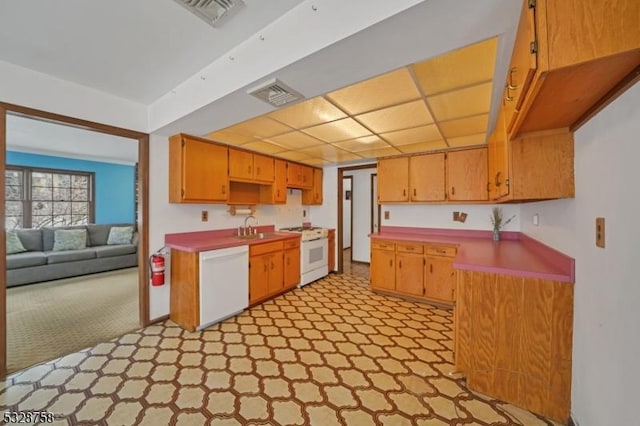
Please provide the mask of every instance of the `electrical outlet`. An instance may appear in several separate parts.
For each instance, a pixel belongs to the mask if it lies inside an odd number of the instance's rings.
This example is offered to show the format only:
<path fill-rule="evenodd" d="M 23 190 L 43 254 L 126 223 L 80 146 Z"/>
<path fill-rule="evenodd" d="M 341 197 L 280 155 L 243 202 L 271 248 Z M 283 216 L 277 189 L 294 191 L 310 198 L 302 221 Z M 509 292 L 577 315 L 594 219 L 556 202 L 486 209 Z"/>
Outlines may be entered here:
<path fill-rule="evenodd" d="M 388 211 L 384 211 L 384 218 L 385 220 L 389 220 L 390 218 L 390 212 Z"/>
<path fill-rule="evenodd" d="M 597 217 L 596 220 L 596 246 L 601 248 L 605 248 L 605 218 L 601 217 Z"/>
<path fill-rule="evenodd" d="M 533 225 L 535 226 L 539 226 L 539 213 L 538 215 L 537 213 L 533 215 Z"/>
<path fill-rule="evenodd" d="M 454 221 L 458 221 L 459 219 L 460 212 L 454 211 L 453 214 L 453 219 Z"/>
<path fill-rule="evenodd" d="M 203 210 L 201 213 L 201 221 L 204 222 L 208 222 L 208 212 L 207 210 Z"/>

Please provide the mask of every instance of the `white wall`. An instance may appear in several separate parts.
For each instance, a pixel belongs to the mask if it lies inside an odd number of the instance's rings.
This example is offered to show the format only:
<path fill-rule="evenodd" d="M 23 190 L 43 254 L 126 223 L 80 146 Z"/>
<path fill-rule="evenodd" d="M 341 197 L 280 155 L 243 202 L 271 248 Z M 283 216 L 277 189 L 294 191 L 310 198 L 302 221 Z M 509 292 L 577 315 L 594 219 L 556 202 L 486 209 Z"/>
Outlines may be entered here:
<path fill-rule="evenodd" d="M 351 246 L 351 231 L 352 223 L 351 225 L 352 217 L 352 199 L 347 200 L 345 195 L 347 191 L 352 191 L 352 179 L 343 179 L 343 193 L 342 197 L 343 203 L 343 249 L 350 248 Z"/>
<path fill-rule="evenodd" d="M 426 205 L 417 204 L 413 205 L 382 205 L 380 226 L 400 226 L 434 228 L 481 230 L 493 230 L 490 218 L 491 210 L 494 205 L 460 205 L 456 204 L 436 205 Z M 521 218 L 520 205 L 508 204 L 501 204 L 501 208 L 505 219 L 515 216 L 511 222 L 502 229 L 508 231 L 519 231 Z M 469 215 L 464 223 L 453 221 L 453 211 L 464 212 Z M 388 220 L 385 219 L 385 211 L 389 212 L 390 216 Z"/>
<path fill-rule="evenodd" d="M 640 379 L 640 283 L 638 279 L 638 248 L 640 244 L 640 227 L 638 223 L 640 169 L 637 162 L 640 157 L 640 85 L 636 84 L 633 88 L 599 114 L 575 134 L 575 162 L 576 198 L 571 200 L 542 202 L 522 205 L 522 216 L 530 217 L 537 212 L 540 216 L 540 227 L 535 227 L 528 221 L 523 221 L 522 231 L 576 258 L 576 276 L 574 310 L 574 333 L 572 399 L 572 413 L 581 426 L 622 425 L 638 424 L 637 402 Z M 595 247 L 595 218 L 601 216 L 606 218 L 606 249 Z"/>
<path fill-rule="evenodd" d="M 164 236 L 168 233 L 187 232 L 231 228 L 235 228 L 242 225 L 246 216 L 231 216 L 227 211 L 228 207 L 224 205 L 204 204 L 169 204 L 168 199 L 168 135 L 152 135 L 150 143 L 149 227 L 149 249 L 152 253 L 164 246 Z M 255 214 L 259 225 L 267 225 L 274 224 L 276 228 L 298 226 L 304 221 L 300 190 L 289 190 L 286 205 L 259 205 Z M 150 287 L 150 318 L 154 319 L 169 313 L 169 293 L 170 283 L 161 287 Z M 210 213 L 208 222 L 200 222 L 201 210 L 206 210 Z"/>

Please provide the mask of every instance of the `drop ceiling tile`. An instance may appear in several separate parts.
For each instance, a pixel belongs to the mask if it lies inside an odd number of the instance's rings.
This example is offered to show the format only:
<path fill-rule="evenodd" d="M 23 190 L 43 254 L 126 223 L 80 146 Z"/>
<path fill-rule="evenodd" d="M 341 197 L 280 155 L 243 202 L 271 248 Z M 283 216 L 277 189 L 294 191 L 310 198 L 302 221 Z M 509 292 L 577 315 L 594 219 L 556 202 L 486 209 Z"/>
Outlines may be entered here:
<path fill-rule="evenodd" d="M 371 132 L 351 118 L 347 118 L 335 121 L 308 128 L 303 130 L 305 133 L 323 140 L 327 142 L 336 142 L 371 135 Z"/>
<path fill-rule="evenodd" d="M 486 133 L 481 133 L 479 134 L 446 139 L 450 147 L 457 147 L 479 145 L 486 144 Z"/>
<path fill-rule="evenodd" d="M 269 114 L 270 117 L 291 127 L 298 129 L 336 120 L 347 116 L 345 113 L 322 97 L 316 97 L 301 103 L 277 110 Z"/>
<path fill-rule="evenodd" d="M 304 133 L 297 131 L 292 132 L 268 138 L 266 141 L 291 149 L 299 149 L 324 144 L 324 142 L 318 139 L 312 137 Z"/>
<path fill-rule="evenodd" d="M 417 81 L 425 95 L 432 95 L 479 83 L 488 81 L 493 79 L 497 46 L 497 38 L 494 38 L 421 62 L 412 66 Z"/>
<path fill-rule="evenodd" d="M 324 157 L 325 160 L 338 163 L 339 162 L 351 161 L 356 160 L 361 160 L 363 157 L 358 154 L 352 153 L 345 151 L 341 150 L 331 155 L 328 155 Z"/>
<path fill-rule="evenodd" d="M 492 88 L 492 83 L 490 82 L 430 97 L 426 99 L 437 122 L 487 113 L 489 113 Z"/>
<path fill-rule="evenodd" d="M 393 132 L 381 134 L 382 137 L 394 146 L 398 146 L 435 141 L 443 139 L 435 123 L 430 125 L 424 126 Z"/>
<path fill-rule="evenodd" d="M 377 136 L 373 135 L 371 136 L 363 137 L 340 142 L 333 143 L 332 145 L 345 150 L 353 152 L 367 151 L 368 150 L 385 148 L 391 146 L 379 137 Z"/>
<path fill-rule="evenodd" d="M 397 70 L 330 93 L 326 97 L 352 115 L 358 114 L 420 98 L 420 94 L 416 87 L 410 74 L 406 68 Z"/>
<path fill-rule="evenodd" d="M 331 158 L 344 153 L 347 152 L 335 146 L 328 144 L 323 145 L 309 148 L 302 149 L 300 151 L 313 157 L 320 158 L 327 158 L 327 157 Z"/>
<path fill-rule="evenodd" d="M 288 148 L 277 145 L 264 141 L 255 141 L 242 145 L 243 149 L 244 148 L 256 151 L 262 153 L 270 154 L 274 154 L 288 150 Z"/>
<path fill-rule="evenodd" d="M 225 143 L 229 145 L 233 145 L 237 146 L 255 140 L 252 137 L 239 134 L 232 132 L 228 130 L 221 130 L 219 131 L 212 132 L 204 136 L 205 137 L 214 141 L 221 142 Z"/>
<path fill-rule="evenodd" d="M 442 133 L 445 138 L 451 138 L 482 133 L 487 131 L 488 125 L 488 113 L 480 115 L 454 120 L 439 123 L 439 127 Z"/>
<path fill-rule="evenodd" d="M 371 112 L 357 116 L 356 119 L 372 130 L 377 133 L 381 133 L 393 131 L 430 124 L 434 121 L 423 100 L 415 101 Z"/>
<path fill-rule="evenodd" d="M 278 157 L 293 161 L 299 161 L 308 160 L 312 158 L 310 155 L 303 153 L 299 151 L 287 151 L 276 154 L 277 158 Z"/>
<path fill-rule="evenodd" d="M 312 158 L 310 159 L 301 161 L 302 163 L 313 166 L 321 166 L 319 167 L 326 165 L 334 163 L 331 161 L 326 160 L 318 158 Z"/>
<path fill-rule="evenodd" d="M 402 152 L 396 148 L 392 147 L 386 147 L 388 148 L 374 149 L 363 151 L 356 153 L 366 159 L 370 158 L 374 158 L 390 156 L 397 155 Z"/>
<path fill-rule="evenodd" d="M 414 144 L 406 145 L 399 146 L 398 149 L 403 153 L 412 153 L 430 151 L 447 148 L 446 143 L 442 140 L 437 140 L 439 141 L 434 141 Z"/>
<path fill-rule="evenodd" d="M 251 137 L 251 139 L 265 138 L 289 132 L 293 129 L 279 122 L 267 117 L 258 117 L 253 119 L 243 122 L 227 128 L 225 130 L 238 134 Z"/>

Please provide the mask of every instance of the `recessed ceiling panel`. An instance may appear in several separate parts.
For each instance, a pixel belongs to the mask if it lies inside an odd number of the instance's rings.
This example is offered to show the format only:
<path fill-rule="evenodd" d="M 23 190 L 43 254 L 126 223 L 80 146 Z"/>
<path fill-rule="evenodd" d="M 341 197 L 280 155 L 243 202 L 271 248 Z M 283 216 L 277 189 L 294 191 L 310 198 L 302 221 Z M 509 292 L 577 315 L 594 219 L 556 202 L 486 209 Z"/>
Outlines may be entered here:
<path fill-rule="evenodd" d="M 430 151 L 447 148 L 446 143 L 442 140 L 435 141 L 415 144 L 405 145 L 399 146 L 398 149 L 403 153 L 414 153 L 419 152 Z"/>
<path fill-rule="evenodd" d="M 430 125 L 383 134 L 381 136 L 393 145 L 397 146 L 420 143 L 429 142 L 443 139 L 435 123 Z"/>
<path fill-rule="evenodd" d="M 410 74 L 406 68 L 400 69 L 330 93 L 325 96 L 352 115 L 358 114 L 420 98 L 420 94 L 416 87 Z"/>
<path fill-rule="evenodd" d="M 303 153 L 299 151 L 287 151 L 279 153 L 275 156 L 282 158 L 293 161 L 299 161 L 308 160 L 312 158 L 311 156 L 305 153 Z"/>
<path fill-rule="evenodd" d="M 302 163 L 313 166 L 320 166 L 320 167 L 328 164 L 332 164 L 332 162 L 331 161 L 319 158 L 311 158 L 304 160 L 300 160 Z"/>
<path fill-rule="evenodd" d="M 334 156 L 340 153 L 344 153 L 344 150 L 329 144 L 324 144 L 319 146 L 308 148 L 302 149 L 301 151 L 313 157 L 317 157 L 324 158 L 328 156 Z"/>
<path fill-rule="evenodd" d="M 207 134 L 205 137 L 218 142 L 222 142 L 231 145 L 241 145 L 250 141 L 254 140 L 252 137 L 235 133 L 231 131 L 227 130 L 222 130 Z"/>
<path fill-rule="evenodd" d="M 426 98 L 436 121 L 443 121 L 483 114 L 489 112 L 492 90 L 492 82 L 482 84 Z"/>
<path fill-rule="evenodd" d="M 360 138 L 334 143 L 333 145 L 342 149 L 353 152 L 368 151 L 374 149 L 379 149 L 389 147 L 390 145 L 379 137 L 377 136 L 369 136 L 367 137 Z"/>
<path fill-rule="evenodd" d="M 297 129 L 311 126 L 332 121 L 346 117 L 345 113 L 322 97 L 318 97 L 270 113 L 269 117 L 279 121 L 287 125 Z"/>
<path fill-rule="evenodd" d="M 266 141 L 277 144 L 290 149 L 300 149 L 313 146 L 320 145 L 324 144 L 324 142 L 299 131 L 295 131 L 284 134 L 266 139 Z"/>
<path fill-rule="evenodd" d="M 466 118 L 448 121 L 439 123 L 439 127 L 443 135 L 447 138 L 452 138 L 460 136 L 464 136 L 478 134 L 487 131 L 488 123 L 488 114 L 481 114 L 483 115 L 474 116 Z"/>
<path fill-rule="evenodd" d="M 258 117 L 227 128 L 223 130 L 250 137 L 252 139 L 257 138 L 265 138 L 289 132 L 293 129 L 267 117 Z"/>
<path fill-rule="evenodd" d="M 372 130 L 377 133 L 381 133 L 420 126 L 433 123 L 433 119 L 426 106 L 422 100 L 419 100 L 407 103 L 371 112 L 357 116 L 356 119 Z"/>
<path fill-rule="evenodd" d="M 446 139 L 450 147 L 458 147 L 479 145 L 486 144 L 486 133 L 481 133 L 479 134 Z"/>
<path fill-rule="evenodd" d="M 388 156 L 397 155 L 401 153 L 397 148 L 391 147 L 376 149 L 372 149 L 356 153 L 364 158 L 375 158 Z"/>
<path fill-rule="evenodd" d="M 254 141 L 243 145 L 242 147 L 248 149 L 263 153 L 270 154 L 276 154 L 285 151 L 289 148 L 287 148 L 263 141 Z"/>
<path fill-rule="evenodd" d="M 343 119 L 328 123 L 323 124 L 305 129 L 303 131 L 308 134 L 328 142 L 336 142 L 371 135 L 371 132 L 350 117 Z"/>
<path fill-rule="evenodd" d="M 424 94 L 428 96 L 483 82 L 489 81 L 493 79 L 496 58 L 497 38 L 493 38 L 422 62 L 411 66 Z"/>

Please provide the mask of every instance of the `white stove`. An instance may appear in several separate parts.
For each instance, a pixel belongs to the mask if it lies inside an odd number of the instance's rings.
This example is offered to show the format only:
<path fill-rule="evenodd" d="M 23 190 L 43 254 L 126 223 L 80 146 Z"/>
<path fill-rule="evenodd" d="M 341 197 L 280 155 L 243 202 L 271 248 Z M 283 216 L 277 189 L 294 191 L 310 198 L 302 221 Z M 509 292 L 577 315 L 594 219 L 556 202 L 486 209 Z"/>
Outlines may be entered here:
<path fill-rule="evenodd" d="M 279 231 L 292 232 L 301 234 L 301 246 L 300 248 L 301 260 L 300 264 L 301 268 L 301 278 L 299 288 L 325 276 L 328 275 L 328 229 L 317 227 L 296 227 L 292 228 L 284 228 Z"/>

